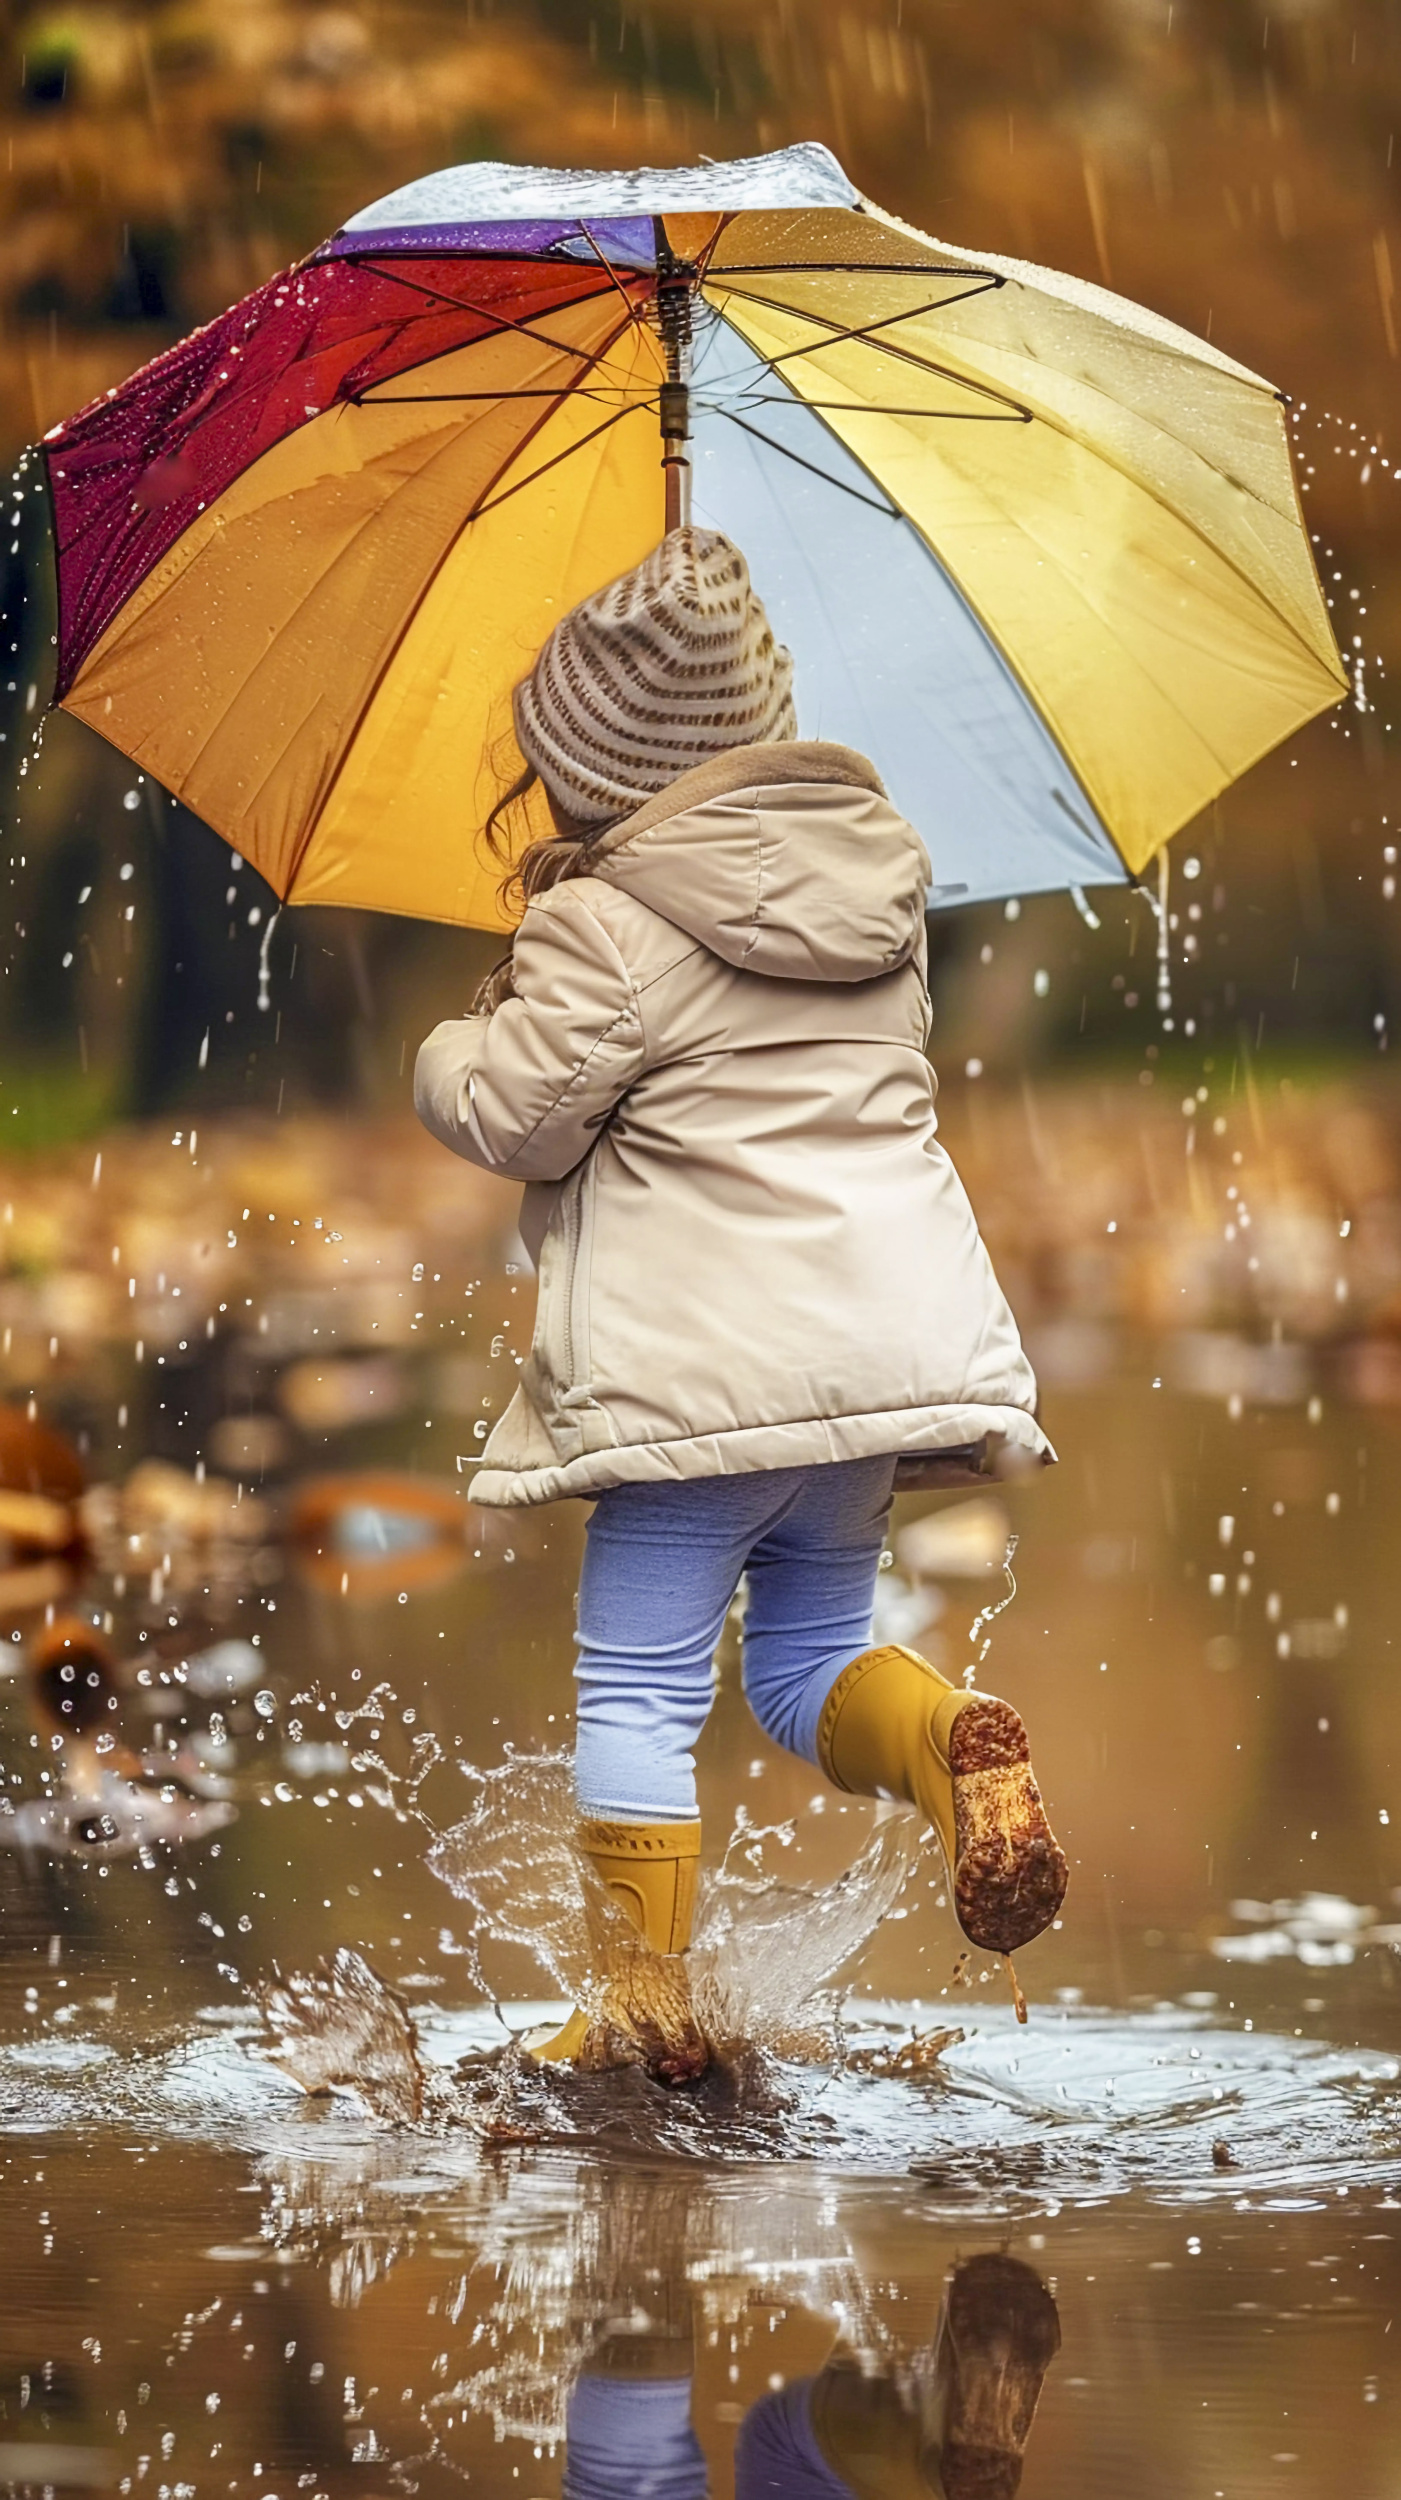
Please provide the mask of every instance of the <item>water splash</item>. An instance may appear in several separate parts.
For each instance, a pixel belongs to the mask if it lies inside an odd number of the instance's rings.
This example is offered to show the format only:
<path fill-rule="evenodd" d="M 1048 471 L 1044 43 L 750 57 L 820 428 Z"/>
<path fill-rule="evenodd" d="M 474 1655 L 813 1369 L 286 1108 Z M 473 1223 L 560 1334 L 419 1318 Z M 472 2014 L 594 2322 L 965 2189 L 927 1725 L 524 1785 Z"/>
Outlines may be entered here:
<path fill-rule="evenodd" d="M 1018 1534 L 1008 1533 L 1002 1567 L 1006 1586 L 1005 1593 L 1001 1599 L 981 1609 L 975 1617 L 968 1634 L 970 1644 L 974 1643 L 984 1626 L 992 1623 L 1016 1599 L 1017 1585 L 1012 1566 L 1019 1541 Z M 971 1688 L 977 1673 L 986 1660 L 992 1645 L 992 1635 L 989 1631 L 976 1658 L 964 1670 L 964 1685 Z"/>
<path fill-rule="evenodd" d="M 728 2044 L 757 2043 L 777 2055 L 831 2058 L 837 2050 L 839 2002 L 831 1983 L 856 1960 L 896 1902 L 923 1854 L 923 1829 L 915 1814 L 894 1808 L 883 1815 L 857 1860 L 831 1883 L 813 1891 L 737 1871 L 736 1863 L 771 1835 L 754 1833 L 741 1820 L 718 1874 L 702 1879 L 692 1960 L 697 2013 L 708 2036 Z"/>
<path fill-rule="evenodd" d="M 591 2011 L 601 1996 L 610 1943 L 646 1950 L 579 1850 L 570 1763 L 564 1755 L 510 1756 L 492 1772 L 460 1766 L 477 1790 L 470 1814 L 434 1839 L 426 1862 L 471 1914 L 466 1941 L 454 1946 L 478 1995 L 491 2006 L 505 2038 L 446 2067 L 424 2058 L 418 2027 L 402 2000 L 359 1955 L 345 1948 L 309 1973 L 276 1978 L 261 1995 L 269 2059 L 312 2094 L 351 2089 L 378 2120 L 395 2125 L 461 2126 L 495 2142 L 609 2140 L 644 2149 L 697 2150 L 703 2140 L 726 2156 L 826 2150 L 824 2125 L 798 2115 L 781 2064 L 841 2066 L 845 2053 L 837 1984 L 894 1905 L 922 1854 L 919 1818 L 901 1809 L 884 1812 L 856 1861 L 831 1883 L 810 1890 L 776 1880 L 764 1866 L 767 1849 L 792 1841 L 792 1827 L 757 1828 L 741 1815 L 720 1868 L 703 1875 L 689 1969 L 697 2017 L 715 2055 L 699 2089 L 671 2095 L 638 2068 L 593 2075 L 538 2065 L 521 2045 L 528 2028 L 500 2005 L 487 1967 L 493 1947 L 525 1948 L 551 1989 Z M 898 2071 L 931 2071 L 940 2045 L 930 2039 Z"/>
<path fill-rule="evenodd" d="M 414 2023 L 404 2003 L 358 1954 L 344 1947 L 309 1973 L 275 1978 L 261 1994 L 269 2034 L 267 2057 L 313 2096 L 352 2088 L 374 2115 L 392 2124 L 413 2125 L 425 2118 L 429 2096 Z"/>
<path fill-rule="evenodd" d="M 856 1862 L 832 1883 L 812 1891 L 781 1882 L 762 1870 L 766 1843 L 791 1841 L 791 1826 L 758 1829 L 742 1809 L 720 1868 L 701 1872 L 690 1972 L 697 2015 L 708 2038 L 732 2056 L 753 2047 L 778 2055 L 834 2055 L 836 2001 L 827 1993 L 837 1973 L 853 1962 L 898 1898 L 921 1855 L 922 1833 L 917 1816 L 897 1808 L 884 1815 Z M 599 1883 L 576 1841 L 577 1813 L 567 1756 L 511 1756 L 496 1770 L 484 1773 L 461 1766 L 478 1788 L 472 1812 L 435 1840 L 426 1863 L 473 1915 L 465 1952 L 469 1973 L 483 1996 L 497 2003 L 482 1957 L 491 1944 L 524 1947 L 557 1993 L 590 2009 L 599 1989 L 600 1942 L 639 1950 L 633 1929 Z"/>
<path fill-rule="evenodd" d="M 493 1942 L 527 1949 L 558 1996 L 573 1997 L 587 1989 L 591 1958 L 584 1862 L 573 1841 L 576 1814 L 570 1762 L 563 1754 L 523 1756 L 508 1752 L 505 1762 L 492 1772 L 459 1766 L 478 1789 L 471 1813 L 437 1837 L 427 1856 L 428 1867 L 472 1913 L 473 1927 L 466 1949 L 468 1974 L 482 1995 L 495 2005 L 497 1996 L 482 1966 L 482 1949 Z"/>
<path fill-rule="evenodd" d="M 273 2166 L 314 2164 L 320 2199 L 344 2183 L 348 2232 L 385 2245 L 384 2263 L 424 2206 L 480 2197 L 494 2176 L 546 2183 L 572 2155 L 639 2165 L 653 2179 L 659 2159 L 730 2180 L 760 2164 L 773 2184 L 734 2188 L 749 2232 L 803 2164 L 855 2180 L 918 2178 L 921 2211 L 983 2221 L 1137 2197 L 1162 2208 L 1297 2209 L 1345 2195 L 1370 2207 L 1401 2192 L 1401 2080 L 1395 2055 L 1238 2027 L 1167 2004 L 1156 2013 L 1047 2008 L 1029 2035 L 1002 2009 L 982 2006 L 930 2065 L 899 2054 L 940 2012 L 935 2004 L 847 2002 L 842 2060 L 815 2068 L 752 2054 L 683 2093 L 656 2087 L 640 2068 L 593 2076 L 540 2067 L 503 2040 L 497 2019 L 483 2010 L 406 2009 L 363 1963 L 327 1988 L 300 1990 L 278 2068 L 266 2056 L 280 2042 L 248 2010 L 217 2004 L 190 2028 L 153 2039 L 146 2014 L 75 2006 L 73 2022 L 0 2045 L 0 2124 L 69 2141 L 130 2127 L 170 2146 L 189 2142 L 253 2152 Z M 367 2014 L 376 2062 L 403 2055 L 409 2034 L 423 2079 L 419 2120 L 392 2116 L 399 2086 L 391 2070 L 380 2114 L 368 2113 L 356 2072 Z M 502 2162 L 502 2150 L 551 2147 L 550 2164 Z M 304 2071 L 318 2098 L 304 2102 L 286 2076 L 313 2056 Z M 548 2009 L 507 2008 L 521 2025 Z M 383 2182 L 377 2212 L 366 2192 L 370 2180 Z"/>
<path fill-rule="evenodd" d="M 538 2064 L 511 2034 L 503 2045 L 479 2042 L 457 2057 L 429 2056 L 423 2030 L 395 1991 L 356 1952 L 345 1947 L 310 1972 L 274 1980 L 260 1995 L 265 2024 L 260 2053 L 313 2097 L 350 2092 L 380 2125 L 501 2146 L 580 2145 L 627 2154 L 684 2156 L 721 2161 L 817 2157 L 832 2150 L 830 2120 L 801 2112 L 770 2058 L 742 2044 L 717 2057 L 698 2085 L 680 2094 L 652 2081 L 640 2064 L 597 2074 Z"/>

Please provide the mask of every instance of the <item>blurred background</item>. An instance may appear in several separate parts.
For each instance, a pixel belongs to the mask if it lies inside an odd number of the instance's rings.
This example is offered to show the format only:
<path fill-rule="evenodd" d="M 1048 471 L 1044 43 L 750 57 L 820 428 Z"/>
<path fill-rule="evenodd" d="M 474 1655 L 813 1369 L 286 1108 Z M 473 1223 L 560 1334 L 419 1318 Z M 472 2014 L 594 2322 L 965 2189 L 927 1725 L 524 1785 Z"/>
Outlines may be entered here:
<path fill-rule="evenodd" d="M 1165 1011 L 1147 899 L 1092 895 L 1096 926 L 1065 895 L 946 915 L 931 924 L 935 1052 L 945 1131 L 1023 1327 L 1062 1464 L 1039 1482 L 899 1505 L 881 1589 L 882 1635 L 984 1675 L 1026 1709 L 1074 1868 L 1066 1918 L 1024 1961 L 1044 2049 L 1095 2005 L 1188 2030 L 1285 2034 L 1298 2078 L 1253 2101 L 1282 2162 L 1318 2119 L 1328 2180 L 1265 2198 L 1254 2224 L 1239 2193 L 1244 2082 L 1219 2121 L 1223 2229 L 1200 2219 L 1208 2177 L 1150 2138 L 1143 2172 L 1186 2180 L 1188 2213 L 1027 2185 L 1028 2246 L 1065 2306 L 1036 2489 L 1392 2491 L 1394 2250 L 1338 2199 L 1372 2124 L 1360 2102 L 1334 2122 L 1309 2064 L 1315 2042 L 1395 2045 L 1400 1940 L 1401 1107 L 1390 1044 L 1397 1009 L 1399 784 L 1387 668 L 1401 643 L 1401 13 L 1392 0 L 79 0 L 6 7 L 0 81 L 0 430 L 8 457 L 400 182 L 467 157 L 630 167 L 824 141 L 884 207 L 974 250 L 1020 254 L 1102 282 L 1192 329 L 1289 395 L 1305 506 L 1357 698 L 1280 751 L 1172 844 Z M 52 2488 L 61 2468 L 2 2443 L 43 2435 L 100 2443 L 69 2485 L 109 2489 L 143 2441 L 321 2492 L 413 2489 L 439 2430 L 499 2481 L 509 2434 L 525 2496 L 557 2489 L 559 2388 L 542 2275 L 489 2213 L 442 2224 L 441 2265 L 467 2259 L 503 2344 L 475 2384 L 451 2380 L 418 2416 L 466 2291 L 396 2219 L 417 2191 L 388 2138 L 382 2222 L 372 2144 L 338 2189 L 315 2106 L 245 2178 L 247 2075 L 231 2058 L 209 2084 L 188 2037 L 255 2038 L 247 1991 L 351 1943 L 419 2007 L 472 1996 L 467 1918 L 423 1862 L 471 1794 L 459 1773 L 567 1739 L 579 1505 L 484 1515 L 461 1498 L 529 1340 L 532 1284 L 510 1193 L 443 1154 L 415 1127 L 409 1084 L 418 1040 L 465 1005 L 496 943 L 356 913 L 288 912 L 243 862 L 47 698 L 52 594 L 38 496 L 0 536 L 0 2070 L 17 2247 L 0 2307 L 0 2481 Z M 717 1853 L 738 1803 L 795 1836 L 790 1877 L 829 1880 L 871 1820 L 746 1720 L 731 1634 L 699 1763 Z M 931 1873 L 862 1965 L 863 1985 L 984 2030 L 1002 1975 L 953 1965 L 955 1939 Z M 948 2232 L 929 2231 L 905 2173 L 850 2222 L 910 2333 L 929 2334 L 955 2228 L 978 2228 L 983 2171 L 953 2181 Z M 724 2315 L 729 2346 L 702 2362 L 717 2495 L 742 2401 L 777 2384 L 754 2210 L 736 2171 L 748 2274 Z M 546 2202 L 550 2296 L 592 2318 L 580 2234 Z M 511 2340 L 555 2369 L 554 2412 L 509 2407 Z M 261 2359 L 224 2380 L 211 2348 L 263 2312 L 283 2376 Z M 540 1973 L 519 1947 L 494 1957 L 502 1994 L 533 1993 Z M 83 1719 L 55 1612 L 84 1620 Z M 59 2106 L 80 2055 L 131 2052 Z M 716 2215 L 689 2228 L 727 2302 Z M 911 2123 L 944 2140 L 948 2112 L 917 2099 Z"/>
<path fill-rule="evenodd" d="M 613 166 L 740 154 L 819 137 L 881 204 L 958 245 L 1026 255 L 1109 284 L 1212 339 L 1290 395 L 1303 499 L 1357 696 L 1270 759 L 1173 843 L 1166 1016 L 1148 900 L 1124 889 L 1093 896 L 1094 926 L 1062 895 L 936 916 L 930 927 L 943 1122 L 1034 1354 L 1065 1463 L 1052 1493 L 1015 1497 L 1044 1595 L 1007 1618 L 1003 1672 L 1042 1660 L 1046 1623 L 1092 1679 L 1115 1636 L 1182 1658 L 1224 1709 L 1236 1664 L 1284 1711 L 1251 1827 L 1279 1855 L 1272 1782 L 1316 1828 L 1317 1681 L 1344 1677 L 1361 1713 L 1332 1809 L 1336 1842 L 1367 1828 L 1337 1880 L 1382 1900 L 1386 1841 L 1363 1767 L 1386 1750 L 1390 1584 L 1365 1499 L 1401 1455 L 1401 1114 L 1389 1048 L 1397 970 L 1397 762 L 1386 664 L 1401 627 L 1401 437 L 1390 418 L 1401 373 L 1401 21 L 1383 0 L 739 0 L 617 8 L 580 1 L 82 0 L 8 12 L 0 125 L 0 420 L 12 461 L 51 424 L 331 233 L 354 208 L 429 167 L 473 157 Z M 282 1535 L 308 1466 L 426 1471 L 456 1494 L 528 1336 L 531 1284 L 509 1195 L 439 1153 L 411 1122 L 414 1049 L 436 1016 L 463 1010 L 496 940 L 363 913 L 291 911 L 268 933 L 274 898 L 246 865 L 74 719 L 43 720 L 53 621 L 40 498 L 26 493 L 5 536 L 1 778 L 10 859 L 0 1023 L 0 1391 L 66 1433 L 88 1477 L 127 1479 L 126 1507 L 85 1530 L 110 1579 L 122 1533 L 139 1555 L 117 1616 L 166 1630 L 172 1540 L 198 1584 L 221 1501 L 270 1500 L 259 1534 Z M 555 1655 L 578 1519 L 570 1505 L 537 1567 L 494 1634 Z M 1112 1830 L 1097 1739 L 1082 1764 L 1106 1862 L 1146 1901 L 1166 1875 L 1169 1832 Z M 543 1738 L 568 1696 L 552 1665 L 533 1697 Z M 470 1530 L 473 1585 L 502 1541 Z M 184 1472 L 130 1486 L 135 1459 Z M 464 1593 L 458 1630 L 475 1644 L 483 1628 Z"/>
<path fill-rule="evenodd" d="M 1389 1047 L 1397 977 L 1396 826 L 1401 807 L 1386 661 L 1401 634 L 1401 303 L 1401 18 L 1379 0 L 790 0 L 516 1 L 84 0 L 7 11 L 0 127 L 0 423 L 12 462 L 53 423 L 332 232 L 353 209 L 427 168 L 473 157 L 615 166 L 742 154 L 818 137 L 883 206 L 957 245 L 1026 255 L 1111 285 L 1216 342 L 1290 395 L 1301 491 L 1357 695 L 1268 760 L 1172 844 L 1166 1015 L 1148 899 L 1111 888 L 1084 918 L 1065 894 L 935 916 L 930 943 L 942 1121 L 1030 1344 L 1067 1465 L 1026 1516 L 1057 1635 L 1097 1669 L 1114 1605 L 1207 1677 L 1240 1660 L 1273 1692 L 1289 1655 L 1336 1658 L 1364 1637 L 1339 1550 L 1339 1502 L 1375 1581 L 1365 1681 L 1384 1710 L 1389 1582 L 1359 1505 L 1401 1448 L 1401 1110 Z M 454 1491 L 528 1337 L 531 1284 L 509 1194 L 448 1159 L 415 1128 L 409 1092 L 416 1043 L 437 1016 L 462 1011 L 497 941 L 411 921 L 309 908 L 283 914 L 250 867 L 71 717 L 44 718 L 54 621 L 41 497 L 25 492 L 4 535 L 0 773 L 10 877 L 0 958 L 0 1393 L 66 1431 L 89 1477 L 124 1477 L 138 1458 L 186 1472 L 128 1497 L 149 1624 L 163 1624 L 172 1535 L 203 1569 L 195 1470 L 271 1499 L 270 1534 L 309 1465 L 427 1469 Z M 569 1505 L 531 1602 L 556 1623 L 579 1521 Z M 1298 1812 L 1312 1830 L 1315 1724 L 1301 1700 Z M 1031 1665 L 1045 1634 L 1020 1608 L 1000 1636 Z M 1169 1632 L 1153 1593 L 1167 1572 L 1189 1613 Z M 1336 1828 L 1378 1811 L 1344 1780 Z M 1164 1869 L 1141 1831 L 1147 1892 Z"/>

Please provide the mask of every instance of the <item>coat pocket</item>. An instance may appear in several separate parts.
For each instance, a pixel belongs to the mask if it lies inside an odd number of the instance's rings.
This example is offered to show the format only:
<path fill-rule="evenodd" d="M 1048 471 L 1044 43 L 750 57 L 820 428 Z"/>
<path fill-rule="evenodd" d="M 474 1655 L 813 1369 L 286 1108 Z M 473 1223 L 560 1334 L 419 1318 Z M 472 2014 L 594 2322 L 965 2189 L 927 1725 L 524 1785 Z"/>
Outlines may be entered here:
<path fill-rule="evenodd" d="M 591 1377 L 590 1284 L 596 1189 L 595 1155 L 591 1155 L 561 1184 L 540 1253 L 537 1322 L 526 1384 L 562 1457 L 615 1445 L 616 1436 L 606 1412 L 596 1401 Z"/>

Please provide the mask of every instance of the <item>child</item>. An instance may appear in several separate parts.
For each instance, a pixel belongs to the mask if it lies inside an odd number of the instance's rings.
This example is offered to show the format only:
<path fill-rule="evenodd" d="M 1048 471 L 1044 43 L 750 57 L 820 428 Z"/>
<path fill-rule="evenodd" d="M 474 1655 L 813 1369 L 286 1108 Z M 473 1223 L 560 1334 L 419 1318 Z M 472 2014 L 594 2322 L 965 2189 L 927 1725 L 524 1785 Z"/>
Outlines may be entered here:
<path fill-rule="evenodd" d="M 698 2073 L 707 2057 L 684 1986 L 700 1838 L 691 1750 L 712 1704 L 714 1648 L 741 1575 L 748 1573 L 744 1689 L 763 1729 L 849 1792 L 905 1798 L 939 1831 L 964 1934 L 995 1952 L 1023 1945 L 1054 1919 L 1068 1876 L 1030 1772 L 1024 1728 L 1009 1704 L 951 1686 L 911 1650 L 871 1646 L 874 1582 L 896 1488 L 975 1481 L 1007 1456 L 1046 1457 L 1031 1373 L 960 1183 L 936 1137 L 923 919 L 930 861 L 867 760 L 844 746 L 797 739 L 790 655 L 776 643 L 739 551 L 718 533 L 687 526 L 560 622 L 513 699 L 525 772 L 488 821 L 539 779 L 558 832 L 525 851 L 512 881 L 526 903 L 513 945 L 466 1019 L 440 1024 L 418 1053 L 418 1115 L 457 1154 L 525 1185 L 521 1230 L 540 1272 L 535 1339 L 515 1398 L 487 1441 L 471 1498 L 506 1507 L 581 1495 L 594 1501 L 579 1594 L 576 1781 L 583 1851 L 650 1949 L 621 1965 L 598 2018 L 577 2015 L 536 2054 L 591 2063 L 638 2054 L 666 2081 Z"/>

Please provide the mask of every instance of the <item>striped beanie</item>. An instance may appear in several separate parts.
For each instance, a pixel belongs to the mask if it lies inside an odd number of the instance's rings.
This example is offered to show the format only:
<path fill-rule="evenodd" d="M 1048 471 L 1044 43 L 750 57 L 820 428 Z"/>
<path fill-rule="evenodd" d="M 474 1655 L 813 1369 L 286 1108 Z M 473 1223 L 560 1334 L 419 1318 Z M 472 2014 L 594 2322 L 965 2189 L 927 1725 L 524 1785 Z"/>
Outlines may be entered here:
<path fill-rule="evenodd" d="M 719 532 L 690 526 L 674 530 L 635 568 L 574 608 L 547 639 L 529 676 L 514 690 L 513 709 L 519 747 L 563 812 L 587 827 L 613 824 L 699 762 L 744 743 L 796 738 L 791 655 L 775 638 L 741 552 Z"/>

